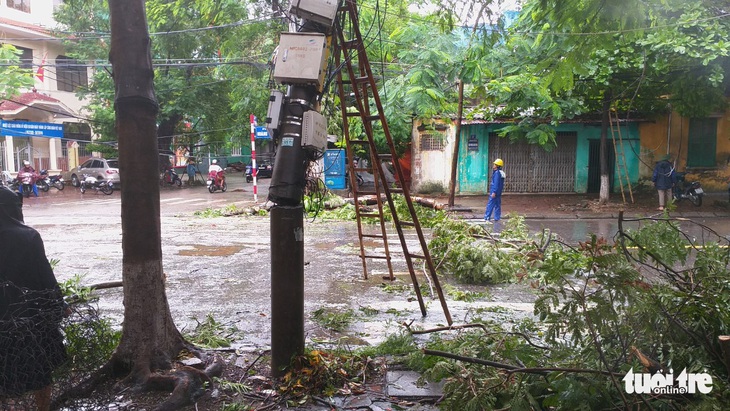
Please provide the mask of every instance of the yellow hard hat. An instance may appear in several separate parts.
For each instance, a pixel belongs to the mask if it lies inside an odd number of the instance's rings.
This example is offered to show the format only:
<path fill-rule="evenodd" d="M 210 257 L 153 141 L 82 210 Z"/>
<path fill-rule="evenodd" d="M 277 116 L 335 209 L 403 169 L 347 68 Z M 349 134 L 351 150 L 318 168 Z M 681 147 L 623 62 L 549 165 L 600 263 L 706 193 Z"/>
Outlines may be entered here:
<path fill-rule="evenodd" d="M 495 165 L 500 166 L 498 167 L 503 167 L 504 163 L 502 159 L 498 158 L 492 163 Z"/>

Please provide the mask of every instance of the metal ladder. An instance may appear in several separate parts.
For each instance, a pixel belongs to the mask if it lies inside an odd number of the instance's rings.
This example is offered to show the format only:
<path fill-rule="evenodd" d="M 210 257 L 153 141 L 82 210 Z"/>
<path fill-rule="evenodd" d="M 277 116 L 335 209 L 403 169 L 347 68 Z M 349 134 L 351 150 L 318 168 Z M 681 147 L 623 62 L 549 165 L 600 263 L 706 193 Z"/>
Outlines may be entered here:
<path fill-rule="evenodd" d="M 392 263 L 388 246 L 388 235 L 383 213 L 384 207 L 382 196 L 386 199 L 401 246 L 422 314 L 426 316 L 426 309 L 414 267 L 414 259 L 423 261 L 440 300 L 448 325 L 453 325 L 443 292 L 409 193 L 408 187 L 404 184 L 399 189 L 388 187 L 382 161 L 391 161 L 398 181 L 404 182 L 403 173 L 397 161 L 396 149 L 391 136 L 366 52 L 359 26 L 356 0 L 345 0 L 340 7 L 333 37 L 334 66 L 343 120 L 343 132 L 346 143 L 350 184 L 354 199 L 360 244 L 360 254 L 366 279 L 367 277 L 367 258 L 378 258 L 386 260 L 390 274 L 390 279 L 393 279 Z M 383 130 L 389 150 L 387 154 L 377 154 L 372 125 L 379 121 Z M 382 239 L 385 249 L 385 256 L 375 256 L 366 253 L 363 243 L 363 238 L 373 238 Z M 410 216 L 410 221 L 402 221 L 397 214 L 394 199 L 394 193 L 403 193 Z M 419 254 L 410 251 L 403 229 L 404 226 L 415 228 L 421 250 Z M 361 190 L 357 183 L 356 172 L 372 172 L 374 179 L 374 189 L 370 191 Z M 364 148 L 370 157 L 370 167 L 360 167 L 354 163 L 354 149 L 357 145 Z M 362 218 L 377 217 L 380 222 L 380 234 L 364 234 Z M 359 118 L 362 122 L 365 133 L 364 138 L 356 138 L 350 134 L 349 123 L 350 118 Z M 360 196 L 371 195 L 375 197 L 377 204 L 377 212 L 363 211 L 360 206 Z"/>
<path fill-rule="evenodd" d="M 631 203 L 634 203 L 633 193 L 627 166 L 621 131 L 621 127 L 619 122 L 618 113 L 611 110 L 609 110 L 609 122 L 617 166 L 618 175 L 623 201 L 625 203 L 627 202 L 624 187 L 627 186 L 630 195 Z"/>

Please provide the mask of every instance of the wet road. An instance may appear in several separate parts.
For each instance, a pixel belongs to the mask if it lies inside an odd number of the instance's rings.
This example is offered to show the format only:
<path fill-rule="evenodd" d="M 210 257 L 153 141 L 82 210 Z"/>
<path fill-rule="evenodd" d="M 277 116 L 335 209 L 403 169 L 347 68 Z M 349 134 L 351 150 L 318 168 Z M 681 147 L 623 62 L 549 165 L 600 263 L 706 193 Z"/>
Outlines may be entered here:
<path fill-rule="evenodd" d="M 211 313 L 217 321 L 236 326 L 240 331 L 235 336 L 238 345 L 261 347 L 268 345 L 270 334 L 270 245 L 268 217 L 237 216 L 209 218 L 194 216 L 193 211 L 222 207 L 232 203 L 242 206 L 254 204 L 252 188 L 240 175 L 229 178 L 229 192 L 211 194 L 202 186 L 181 189 L 166 187 L 161 190 L 161 214 L 163 265 L 171 311 L 178 327 L 189 330 Z M 388 273 L 384 264 L 370 263 L 369 279 L 363 279 L 362 265 L 358 256 L 357 228 L 354 222 L 326 222 L 305 220 L 305 294 L 306 330 L 308 339 L 333 340 L 341 336 L 322 330 L 307 315 L 321 308 L 342 312 L 350 309 L 358 319 L 348 332 L 351 343 L 376 343 L 401 328 L 400 323 L 414 321 L 415 326 L 432 327 L 446 322 L 438 300 L 426 296 L 428 315 L 423 318 L 413 294 L 403 259 L 392 249 L 398 282 L 384 290 L 382 276 Z M 59 260 L 54 271 L 61 282 L 80 274 L 83 285 L 121 280 L 122 265 L 120 199 L 118 191 L 109 196 L 88 192 L 82 195 L 70 186 L 62 192 L 52 191 L 37 198 L 27 199 L 24 208 L 26 222 L 38 230 L 44 238 L 48 258 Z M 449 301 L 448 306 L 455 323 L 464 322 L 469 312 L 484 307 L 503 307 L 510 311 L 493 313 L 504 321 L 531 315 L 533 295 L 522 284 L 488 288 L 492 297 L 475 303 Z M 568 241 L 584 240 L 590 232 L 611 233 L 615 231 L 615 220 L 535 220 L 527 222 L 531 228 L 549 227 Z M 100 291 L 100 309 L 119 324 L 123 313 L 121 288 Z M 727 221 L 708 221 L 726 235 L 730 233 Z M 269 180 L 263 180 L 259 190 L 259 203 L 265 199 Z M 486 291 L 485 287 L 469 287 L 475 291 Z M 442 278 L 445 288 L 453 284 Z M 408 240 L 415 243 L 416 239 L 412 234 Z M 381 245 L 374 243 L 370 246 L 376 249 Z M 427 282 L 421 274 L 420 282 Z"/>

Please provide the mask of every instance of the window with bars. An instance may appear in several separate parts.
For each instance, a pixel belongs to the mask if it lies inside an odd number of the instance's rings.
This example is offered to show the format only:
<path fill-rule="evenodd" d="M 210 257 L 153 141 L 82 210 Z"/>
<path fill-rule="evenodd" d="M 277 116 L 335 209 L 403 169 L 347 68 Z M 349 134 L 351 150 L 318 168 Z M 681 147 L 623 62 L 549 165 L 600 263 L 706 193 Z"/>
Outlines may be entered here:
<path fill-rule="evenodd" d="M 30 7 L 31 1 L 29 0 L 6 0 L 6 3 L 7 7 L 22 11 L 26 13 L 30 13 Z"/>
<path fill-rule="evenodd" d="M 438 133 L 422 133 L 420 137 L 420 147 L 421 151 L 443 151 L 445 148 L 445 138 L 442 134 Z"/>
<path fill-rule="evenodd" d="M 61 91 L 75 92 L 80 87 L 88 87 L 88 79 L 86 66 L 75 60 L 65 56 L 57 56 L 56 61 L 57 89 Z"/>

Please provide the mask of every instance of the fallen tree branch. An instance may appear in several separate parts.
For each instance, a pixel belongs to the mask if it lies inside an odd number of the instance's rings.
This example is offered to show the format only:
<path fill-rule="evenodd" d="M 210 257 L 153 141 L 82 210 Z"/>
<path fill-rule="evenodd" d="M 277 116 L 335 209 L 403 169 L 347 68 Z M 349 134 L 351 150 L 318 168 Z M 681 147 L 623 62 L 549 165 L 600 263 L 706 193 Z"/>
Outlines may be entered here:
<path fill-rule="evenodd" d="M 115 281 L 92 284 L 85 287 L 96 290 L 114 288 L 123 286 L 123 282 L 121 280 L 119 281 Z"/>
<path fill-rule="evenodd" d="M 461 361 L 489 366 L 506 370 L 508 374 L 519 373 L 525 373 L 543 375 L 547 375 L 551 372 L 583 373 L 610 376 L 622 376 L 619 374 L 606 371 L 574 368 L 550 367 L 543 368 L 539 367 L 518 367 L 513 365 L 475 358 L 462 356 L 442 351 L 423 349 L 422 352 L 427 355 L 430 355 L 453 359 Z"/>
<path fill-rule="evenodd" d="M 527 335 L 519 332 L 510 332 L 506 331 L 498 332 L 489 331 L 485 325 L 480 323 L 473 323 L 461 325 L 456 325 L 440 327 L 424 330 L 412 330 L 409 323 L 401 323 L 407 328 L 410 333 L 415 335 L 426 334 L 435 332 L 474 328 L 479 328 L 483 330 L 487 336 L 494 335 L 515 335 L 520 336 L 526 340 L 530 345 L 540 349 L 548 350 L 551 348 L 534 344 Z"/>

